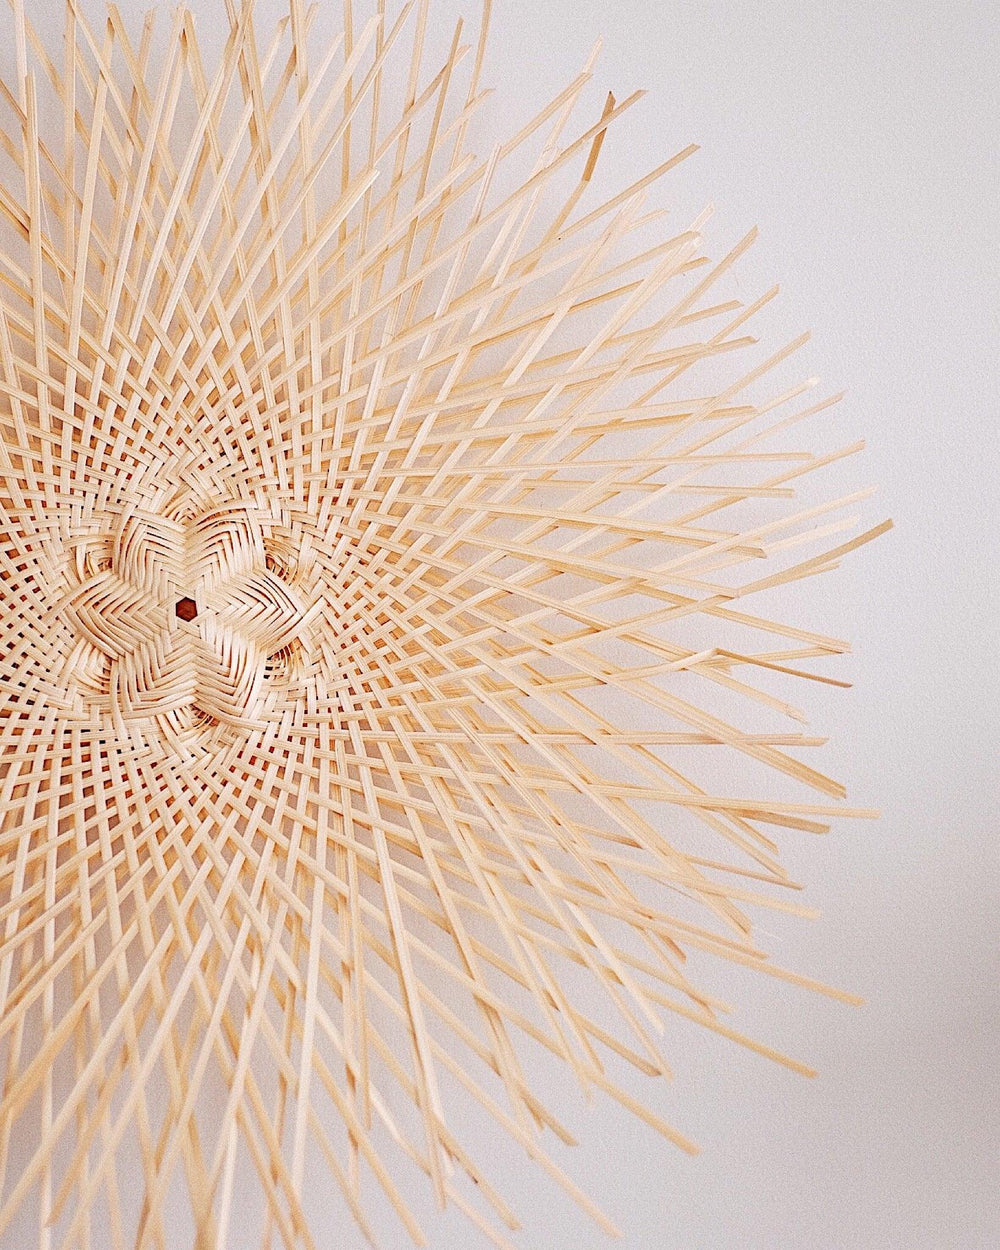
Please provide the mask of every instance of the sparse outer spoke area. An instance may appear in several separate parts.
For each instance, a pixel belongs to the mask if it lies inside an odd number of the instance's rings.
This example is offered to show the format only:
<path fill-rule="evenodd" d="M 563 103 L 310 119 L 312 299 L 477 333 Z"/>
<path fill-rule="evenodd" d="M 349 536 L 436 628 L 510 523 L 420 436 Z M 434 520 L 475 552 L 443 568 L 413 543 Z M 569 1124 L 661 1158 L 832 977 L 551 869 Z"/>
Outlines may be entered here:
<path fill-rule="evenodd" d="M 731 274 L 754 236 L 714 258 L 706 213 L 679 224 L 662 211 L 686 148 L 624 186 L 602 186 L 600 160 L 638 96 L 584 107 L 595 58 L 518 133 L 483 138 L 487 15 L 432 51 L 424 3 L 353 16 L 336 39 L 313 37 L 314 13 L 298 0 L 274 29 L 229 0 L 225 36 L 208 54 L 186 9 L 133 29 L 113 6 L 98 24 L 67 2 L 64 47 L 54 60 L 20 3 L 12 4 L 16 73 L 0 102 L 0 593 L 0 1231 L 36 1229 L 46 1250 L 169 1250 L 176 1203 L 189 1213 L 199 1249 L 327 1245 L 305 1214 L 315 1187 L 335 1189 L 365 1238 L 434 1244 L 433 1228 L 406 1197 L 412 1178 L 470 1218 L 470 1236 L 508 1247 L 519 1217 L 491 1158 L 470 1146 L 471 1118 L 489 1122 L 612 1235 L 616 1228 L 555 1156 L 573 1138 L 525 1056 L 542 1056 L 647 1122 L 651 1149 L 696 1146 L 629 1091 L 630 1074 L 669 1075 L 669 1027 L 703 1027 L 804 1073 L 805 1065 L 734 1027 L 713 987 L 745 969 L 849 1000 L 851 995 L 775 965 L 754 925 L 767 908 L 808 914 L 780 857 L 783 838 L 827 830 L 833 816 L 871 817 L 810 761 L 795 685 L 838 686 L 843 641 L 782 615 L 782 587 L 828 572 L 887 527 L 858 520 L 863 493 L 827 498 L 820 473 L 860 446 L 810 448 L 810 421 L 837 398 L 784 377 L 800 341 L 757 344 L 754 320 L 775 292 L 735 296 Z M 375 1228 L 366 1197 L 377 1189 L 386 1226 Z"/>

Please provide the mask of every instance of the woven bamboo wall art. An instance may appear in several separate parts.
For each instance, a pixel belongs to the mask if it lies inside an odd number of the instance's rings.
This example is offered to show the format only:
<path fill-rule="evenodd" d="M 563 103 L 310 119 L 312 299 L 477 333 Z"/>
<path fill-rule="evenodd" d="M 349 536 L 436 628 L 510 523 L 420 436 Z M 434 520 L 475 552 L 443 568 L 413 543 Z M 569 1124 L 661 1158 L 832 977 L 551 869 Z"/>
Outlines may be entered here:
<path fill-rule="evenodd" d="M 686 1151 L 694 1147 L 621 1085 L 623 1067 L 666 1076 L 670 1036 L 690 1021 L 802 1070 L 804 1066 L 739 1033 L 689 969 L 712 956 L 837 995 L 771 963 L 750 925 L 759 907 L 791 908 L 777 840 L 824 829 L 844 808 L 842 787 L 803 761 L 811 744 L 783 692 L 793 678 L 842 685 L 824 663 L 847 645 L 780 617 L 780 587 L 828 571 L 887 526 L 860 532 L 849 499 L 799 499 L 806 476 L 857 450 L 808 451 L 798 424 L 833 403 L 768 381 L 802 341 L 755 350 L 752 320 L 775 292 L 745 304 L 724 296 L 725 278 L 753 236 L 715 262 L 702 251 L 706 212 L 685 229 L 667 225 L 659 182 L 692 148 L 630 184 L 598 191 L 601 144 L 636 95 L 586 113 L 593 61 L 525 127 L 489 150 L 498 115 L 482 83 L 488 10 L 432 59 L 436 17 L 424 2 L 343 14 L 337 39 L 301 0 L 274 29 L 234 0 L 218 0 L 228 37 L 208 56 L 185 9 L 133 29 L 113 6 L 94 22 L 71 0 L 46 10 L 66 27 L 61 57 L 11 0 L 10 81 L 0 85 L 0 429 L 3 615 L 0 621 L 0 1237 L 30 1226 L 41 1247 L 174 1247 L 171 1205 L 180 1192 L 201 1248 L 330 1244 L 304 1214 L 317 1165 L 374 1244 L 363 1192 L 379 1188 L 414 1241 L 427 1242 L 402 1178 L 423 1173 L 438 1204 L 455 1204 L 498 1246 L 518 1224 L 497 1177 L 469 1145 L 470 1106 L 541 1166 L 610 1233 L 615 1229 L 553 1158 L 570 1138 L 531 1072 L 541 1052 L 569 1066 L 584 1090 L 617 1099 Z"/>

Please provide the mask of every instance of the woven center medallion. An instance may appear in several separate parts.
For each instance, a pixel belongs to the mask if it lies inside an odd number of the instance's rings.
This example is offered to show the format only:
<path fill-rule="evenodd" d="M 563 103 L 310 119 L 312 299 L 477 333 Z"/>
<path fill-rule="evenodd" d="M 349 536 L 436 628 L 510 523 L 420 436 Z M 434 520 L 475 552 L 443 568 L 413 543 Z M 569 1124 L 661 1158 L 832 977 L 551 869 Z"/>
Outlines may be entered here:
<path fill-rule="evenodd" d="M 124 719 L 168 717 L 175 729 L 191 723 L 260 724 L 268 689 L 300 642 L 307 607 L 283 560 L 274 554 L 267 536 L 267 518 L 240 504 L 221 504 L 194 517 L 177 517 L 132 509 L 107 519 L 106 533 L 84 536 L 76 543 L 69 573 L 68 615 L 81 641 L 75 675 Z"/>

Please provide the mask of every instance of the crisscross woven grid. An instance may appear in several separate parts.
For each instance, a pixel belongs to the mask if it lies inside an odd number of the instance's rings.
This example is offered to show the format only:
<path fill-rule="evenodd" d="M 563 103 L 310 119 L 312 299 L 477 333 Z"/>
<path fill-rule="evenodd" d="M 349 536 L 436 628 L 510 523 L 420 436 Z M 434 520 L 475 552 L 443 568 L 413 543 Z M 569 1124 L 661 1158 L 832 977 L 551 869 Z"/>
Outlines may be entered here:
<path fill-rule="evenodd" d="M 793 884 L 779 860 L 776 833 L 825 829 L 844 791 L 800 757 L 817 740 L 774 722 L 796 711 L 763 677 L 842 683 L 813 666 L 847 644 L 755 611 L 754 595 L 828 570 L 885 526 L 849 537 L 842 501 L 798 503 L 800 479 L 852 451 L 804 451 L 788 434 L 832 401 L 803 399 L 806 385 L 751 398 L 799 342 L 756 355 L 745 329 L 773 292 L 745 306 L 716 292 L 752 236 L 714 263 L 701 250 L 706 215 L 674 234 L 645 196 L 691 149 L 609 196 L 591 186 L 605 134 L 636 96 L 578 121 L 593 62 L 528 125 L 483 157 L 475 155 L 486 22 L 468 47 L 459 27 L 443 60 L 430 64 L 426 3 L 363 19 L 347 4 L 339 39 L 313 38 L 317 14 L 296 0 L 276 30 L 260 30 L 251 6 L 226 0 L 230 31 L 218 60 L 204 65 L 191 13 L 179 8 L 165 32 L 129 30 L 115 7 L 98 23 L 66 4 L 64 58 L 54 57 L 13 0 L 13 79 L 3 88 L 0 287 L 0 485 L 3 615 L 0 625 L 0 1229 L 37 1228 L 42 1246 L 173 1246 L 170 1197 L 179 1182 L 201 1247 L 321 1244 L 307 1217 L 309 1160 L 319 1156 L 369 1240 L 362 1188 L 374 1177 L 414 1240 L 424 1239 L 400 1177 L 411 1166 L 500 1246 L 518 1222 L 466 1140 L 468 1106 L 476 1105 L 612 1232 L 614 1228 L 555 1162 L 546 1142 L 571 1138 L 532 1081 L 528 1050 L 544 1049 L 688 1150 L 693 1146 L 615 1081 L 616 1063 L 664 1075 L 663 1019 L 684 1018 L 806 1069 L 734 1030 L 686 970 L 693 951 L 812 985 L 772 965 L 752 934 L 750 912 Z M 746 761 L 749 793 L 712 781 L 720 754 Z M 259 1196 L 259 1229 L 233 1203 L 249 1182 Z M 576 990 L 582 972 L 606 1001 L 606 1016 Z"/>

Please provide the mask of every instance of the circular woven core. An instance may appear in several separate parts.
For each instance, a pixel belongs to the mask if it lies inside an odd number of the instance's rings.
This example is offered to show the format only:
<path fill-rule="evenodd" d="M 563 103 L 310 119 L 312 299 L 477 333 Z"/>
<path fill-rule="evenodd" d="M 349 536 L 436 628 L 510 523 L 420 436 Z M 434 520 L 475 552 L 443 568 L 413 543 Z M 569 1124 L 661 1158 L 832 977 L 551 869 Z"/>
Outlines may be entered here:
<path fill-rule="evenodd" d="M 316 608 L 315 579 L 302 565 L 294 528 L 272 502 L 220 496 L 210 488 L 143 489 L 141 484 L 129 496 L 74 520 L 62 537 L 64 578 L 62 617 L 68 629 L 68 652 L 63 669 L 67 697 L 100 725 L 129 737 L 137 730 L 144 740 L 189 747 L 221 735 L 229 741 L 251 729 L 261 730 L 304 689 L 290 687 L 291 668 L 301 672 L 312 652 L 308 626 L 311 608 Z"/>

